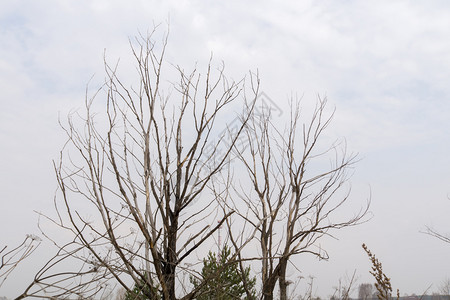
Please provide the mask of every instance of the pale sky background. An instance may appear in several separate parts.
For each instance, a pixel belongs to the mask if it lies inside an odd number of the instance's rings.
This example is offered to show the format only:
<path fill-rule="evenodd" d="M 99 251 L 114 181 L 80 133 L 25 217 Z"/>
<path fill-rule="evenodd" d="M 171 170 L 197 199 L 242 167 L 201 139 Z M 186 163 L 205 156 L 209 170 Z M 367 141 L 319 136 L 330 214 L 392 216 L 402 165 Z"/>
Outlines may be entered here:
<path fill-rule="evenodd" d="M 52 165 L 64 141 L 64 135 L 58 124 L 58 114 L 65 115 L 72 109 L 82 107 L 86 85 L 93 74 L 99 82 L 103 77 L 103 54 L 105 47 L 112 60 L 129 55 L 128 38 L 153 27 L 153 22 L 162 23 L 162 30 L 166 29 L 165 21 L 171 20 L 167 59 L 190 70 L 196 61 L 205 63 L 213 51 L 216 63 L 225 62 L 227 74 L 237 79 L 251 70 L 259 70 L 263 91 L 274 101 L 285 107 L 291 94 L 303 95 L 303 101 L 314 101 L 317 94 L 328 97 L 330 105 L 336 106 L 336 115 L 330 133 L 346 139 L 349 149 L 361 155 L 352 179 L 353 199 L 365 202 L 371 192 L 373 218 L 369 223 L 337 233 L 338 240 L 325 240 L 321 243 L 330 253 L 329 261 L 319 261 L 312 257 L 301 257 L 297 266 L 302 272 L 291 276 L 315 276 L 315 294 L 324 297 L 331 295 L 340 278 L 344 279 L 356 270 L 357 283 L 373 282 L 369 262 L 361 246 L 364 241 L 383 263 L 384 271 L 391 277 L 394 289 L 399 288 L 402 294 L 422 294 L 431 285 L 429 292 L 437 291 L 440 284 L 450 276 L 450 245 L 419 232 L 428 224 L 445 233 L 450 231 L 450 128 L 450 1 L 265 1 L 134 1 L 99 0 L 17 1 L 0 1 L 0 185 L 1 197 L 0 220 L 0 245 L 17 243 L 28 233 L 38 233 L 36 211 L 51 212 L 56 183 Z M 15 296 L 19 284 L 32 276 L 33 265 L 40 260 L 33 258 L 0 292 L 0 296 Z M 299 286 L 298 293 L 304 292 L 304 286 Z"/>

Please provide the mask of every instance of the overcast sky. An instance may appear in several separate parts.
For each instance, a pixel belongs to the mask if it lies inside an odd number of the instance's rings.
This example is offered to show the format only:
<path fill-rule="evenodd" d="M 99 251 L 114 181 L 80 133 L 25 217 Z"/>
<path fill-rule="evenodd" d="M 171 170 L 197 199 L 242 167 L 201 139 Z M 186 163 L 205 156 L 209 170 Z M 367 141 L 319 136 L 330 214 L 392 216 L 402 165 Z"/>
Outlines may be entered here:
<path fill-rule="evenodd" d="M 279 1 L 148 1 L 81 0 L 35 1 L 6 0 L 0 2 L 0 156 L 0 245 L 18 243 L 26 233 L 37 233 L 37 216 L 32 210 L 51 211 L 56 182 L 51 165 L 64 141 L 64 135 L 58 124 L 58 117 L 82 106 L 87 82 L 95 73 L 94 82 L 103 80 L 103 49 L 112 60 L 129 56 L 128 38 L 152 28 L 154 23 L 162 23 L 161 30 L 166 30 L 169 21 L 170 32 L 167 59 L 190 70 L 196 62 L 206 62 L 212 51 L 216 63 L 225 62 L 227 74 L 234 78 L 242 77 L 250 70 L 258 70 L 262 81 L 261 89 L 281 107 L 286 107 L 290 94 L 302 95 L 305 102 L 314 101 L 317 95 L 328 96 L 330 105 L 337 108 L 330 134 L 346 139 L 349 150 L 359 153 L 360 159 L 352 178 L 353 198 L 365 202 L 371 192 L 373 218 L 369 223 L 337 233 L 338 240 L 325 240 L 322 244 L 330 253 L 329 261 L 319 261 L 311 257 L 300 258 L 298 267 L 302 273 L 291 276 L 315 276 L 316 295 L 327 297 L 340 280 L 356 271 L 358 283 L 373 282 L 369 272 L 370 264 L 360 245 L 365 242 L 383 263 L 384 271 L 391 277 L 394 289 L 399 288 L 401 294 L 422 293 L 431 285 L 430 291 L 437 291 L 440 284 L 450 276 L 450 245 L 419 232 L 429 224 L 445 233 L 450 231 L 450 128 L 450 1 Z M 16 294 L 16 284 L 9 284 L 0 293 L 10 297 Z M 15 275 L 18 282 L 30 274 Z"/>

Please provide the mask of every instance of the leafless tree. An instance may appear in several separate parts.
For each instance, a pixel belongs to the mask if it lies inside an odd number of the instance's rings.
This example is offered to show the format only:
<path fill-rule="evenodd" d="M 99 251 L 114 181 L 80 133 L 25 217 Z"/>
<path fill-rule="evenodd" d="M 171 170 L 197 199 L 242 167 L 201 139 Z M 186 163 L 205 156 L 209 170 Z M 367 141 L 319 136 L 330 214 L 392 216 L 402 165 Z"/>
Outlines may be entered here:
<path fill-rule="evenodd" d="M 164 61 L 167 37 L 163 37 L 162 44 L 154 43 L 155 32 L 130 42 L 137 69 L 137 81 L 130 88 L 118 74 L 119 65 L 109 65 L 105 60 L 106 84 L 92 96 L 86 95 L 84 111 L 70 114 L 66 123 L 60 122 L 68 138 L 59 160 L 54 164 L 59 190 L 55 199 L 56 217 L 46 217 L 72 238 L 68 243 L 61 243 L 58 239 L 50 237 L 59 250 L 57 254 L 36 276 L 35 280 L 19 298 L 30 296 L 67 298 L 76 295 L 83 298 L 99 296 L 108 284 L 117 284 L 129 292 L 134 284 L 145 283 L 149 288 L 144 290 L 148 299 L 194 299 L 203 284 L 194 289 L 179 284 L 183 272 L 193 272 L 183 266 L 199 261 L 197 251 L 210 247 L 209 241 L 214 233 L 234 212 L 230 211 L 218 217 L 215 195 L 209 188 L 214 177 L 228 167 L 233 148 L 241 135 L 252 112 L 258 91 L 259 79 L 250 73 L 251 96 L 247 100 L 243 80 L 237 82 L 226 80 L 223 66 L 216 71 L 212 70 L 210 62 L 203 77 L 195 70 L 189 73 L 178 67 L 174 67 L 180 77 L 177 83 L 169 83 L 163 76 L 163 70 L 172 67 Z M 239 122 L 231 128 L 224 125 L 224 120 L 233 113 L 240 114 Z M 74 263 L 71 271 L 58 272 L 58 264 L 67 264 L 71 259 Z M 103 93 L 106 99 L 100 104 L 106 108 L 102 114 L 97 111 L 97 101 Z"/>
<path fill-rule="evenodd" d="M 373 294 L 373 285 L 369 283 L 362 283 L 364 284 L 360 284 L 358 288 L 358 299 L 367 300 L 365 299 L 372 298 Z"/>
<path fill-rule="evenodd" d="M 0 288 L 4 283 L 8 277 L 14 270 L 17 266 L 34 252 L 40 244 L 41 240 L 40 238 L 34 235 L 28 234 L 20 244 L 12 249 L 8 249 L 8 246 L 4 246 L 0 250 Z"/>
<path fill-rule="evenodd" d="M 244 229 L 238 233 L 229 228 L 232 234 L 231 239 L 238 250 L 249 240 L 243 237 L 246 231 L 257 238 L 259 255 L 245 259 L 261 260 L 261 282 L 263 299 L 273 299 L 275 287 L 278 281 L 281 299 L 286 299 L 287 283 L 286 273 L 289 263 L 293 256 L 305 253 L 309 253 L 325 260 L 329 254 L 318 245 L 319 238 L 329 235 L 333 235 L 333 231 L 358 224 L 364 221 L 368 211 L 369 202 L 363 204 L 362 209 L 353 214 L 345 216 L 345 205 L 348 201 L 349 191 L 346 187 L 348 172 L 356 162 L 356 155 L 346 153 L 345 144 L 339 142 L 324 145 L 327 139 L 324 133 L 331 122 L 334 112 L 327 114 L 326 99 L 318 98 L 317 104 L 309 119 L 300 114 L 300 102 L 294 102 L 291 107 L 290 117 L 284 130 L 280 129 L 279 124 L 272 124 L 270 108 L 261 110 L 253 115 L 246 128 L 246 149 L 234 148 L 247 173 L 248 181 L 242 180 L 234 186 L 235 193 L 244 201 L 238 202 L 228 195 L 227 201 L 223 201 L 224 207 L 237 212 L 245 222 Z"/>
<path fill-rule="evenodd" d="M 450 296 L 450 279 L 447 278 L 440 284 L 439 289 L 440 295 L 446 296 Z"/>

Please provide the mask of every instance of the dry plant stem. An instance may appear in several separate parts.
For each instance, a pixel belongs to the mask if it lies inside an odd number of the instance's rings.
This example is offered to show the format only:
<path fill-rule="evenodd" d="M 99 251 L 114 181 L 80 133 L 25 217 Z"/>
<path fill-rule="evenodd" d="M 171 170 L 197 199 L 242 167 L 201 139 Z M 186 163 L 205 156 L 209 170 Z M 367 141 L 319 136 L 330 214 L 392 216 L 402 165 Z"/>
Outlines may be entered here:
<path fill-rule="evenodd" d="M 369 272 L 375 279 L 375 287 L 377 290 L 377 295 L 378 299 L 383 300 L 388 300 L 392 298 L 392 288 L 390 278 L 386 276 L 382 269 L 382 264 L 376 257 L 368 248 L 364 243 L 362 246 L 371 261 L 372 265 L 372 271 Z M 397 300 L 399 299 L 399 291 L 397 288 Z"/>
<path fill-rule="evenodd" d="M 137 67 L 138 84 L 130 88 L 119 78 L 117 65 L 112 66 L 105 61 L 106 82 L 102 88 L 106 96 L 106 110 L 103 114 L 97 113 L 95 98 L 100 97 L 100 91 L 85 100 L 84 115 L 69 115 L 66 124 L 60 123 L 69 138 L 61 153 L 61 157 L 54 165 L 60 193 L 55 199 L 56 217 L 44 217 L 74 238 L 68 243 L 53 242 L 60 249 L 51 261 L 41 270 L 21 297 L 32 296 L 46 298 L 48 294 L 64 297 L 76 296 L 83 298 L 99 296 L 102 288 L 112 283 L 120 285 L 129 292 L 132 288 L 125 279 L 152 287 L 146 297 L 156 299 L 175 300 L 177 292 L 180 299 L 193 299 L 198 291 L 176 286 L 180 281 L 181 263 L 191 258 L 234 212 L 228 211 L 216 226 L 206 223 L 215 212 L 215 199 L 209 189 L 212 179 L 231 163 L 229 158 L 252 113 L 260 81 L 250 75 L 253 84 L 250 99 L 245 100 L 244 82 L 230 82 L 225 79 L 223 66 L 216 71 L 211 70 L 211 60 L 203 77 L 195 70 L 190 74 L 178 67 L 179 82 L 173 84 L 174 95 L 165 96 L 162 90 L 164 57 L 167 40 L 165 36 L 160 47 L 155 46 L 152 32 L 147 36 L 142 36 L 130 42 Z M 232 104 L 243 99 L 247 102 L 240 123 L 235 130 L 223 130 L 217 121 Z M 56 273 L 55 266 L 71 260 L 79 268 L 70 272 Z M 195 205 L 201 199 L 201 205 Z"/>
<path fill-rule="evenodd" d="M 353 286 L 356 280 L 356 269 L 352 274 L 351 278 L 347 278 L 346 282 L 342 283 L 343 279 L 339 279 L 338 285 L 339 286 L 335 287 L 335 291 L 331 298 L 332 299 L 347 300 L 351 299 L 350 295 L 354 287 Z"/>

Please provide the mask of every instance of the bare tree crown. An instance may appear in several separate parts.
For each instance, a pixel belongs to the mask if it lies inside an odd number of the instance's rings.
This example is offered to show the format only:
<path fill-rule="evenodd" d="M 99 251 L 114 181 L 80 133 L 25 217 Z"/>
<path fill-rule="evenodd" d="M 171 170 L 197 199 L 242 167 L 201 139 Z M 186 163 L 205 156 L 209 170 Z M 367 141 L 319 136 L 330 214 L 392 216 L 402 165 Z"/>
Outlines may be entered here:
<path fill-rule="evenodd" d="M 293 257 L 306 252 L 325 259 L 329 254 L 318 246 L 318 240 L 336 230 L 359 224 L 364 220 L 368 206 L 350 217 L 343 217 L 339 213 L 348 199 L 348 191 L 343 187 L 348 178 L 347 170 L 356 162 L 356 156 L 346 152 L 345 146 L 333 143 L 325 149 L 319 144 L 334 114 L 326 114 L 326 99 L 319 99 L 310 119 L 302 119 L 299 102 L 292 102 L 290 117 L 283 130 L 271 123 L 270 110 L 254 111 L 259 91 L 259 77 L 251 73 L 246 80 L 230 81 L 224 76 L 224 66 L 214 70 L 210 61 L 203 76 L 199 71 L 186 72 L 182 68 L 168 65 L 165 60 L 167 37 L 159 44 L 154 41 L 154 31 L 147 36 L 138 38 L 131 43 L 131 51 L 135 62 L 137 77 L 132 86 L 126 85 L 119 75 L 119 66 L 105 63 L 106 82 L 92 95 L 87 91 L 83 112 L 71 113 L 62 125 L 68 140 L 54 166 L 59 189 L 55 199 L 56 217 L 42 216 L 61 229 L 71 238 L 61 242 L 44 233 L 59 248 L 54 257 L 45 264 L 18 299 L 30 296 L 66 298 L 76 296 L 81 298 L 106 297 L 112 289 L 110 285 L 123 287 L 125 294 L 141 296 L 145 299 L 192 299 L 208 296 L 208 287 L 223 266 L 209 276 L 198 276 L 200 271 L 193 264 L 201 262 L 213 243 L 214 233 L 220 228 L 226 228 L 226 241 L 233 251 L 227 261 L 241 277 L 240 285 L 249 300 L 255 297 L 247 262 L 261 263 L 258 278 L 261 299 L 273 299 L 275 287 L 278 282 L 281 299 L 287 299 L 287 287 L 290 283 L 286 272 Z M 178 81 L 169 81 L 165 76 L 166 65 L 175 69 Z M 312 163 L 323 158 L 331 159 L 331 163 L 317 168 Z M 188 278 L 201 278 L 193 285 L 186 282 Z M 61 272 L 59 266 L 71 262 L 68 269 Z M 226 125 L 228 119 L 237 121 L 232 127 Z M 235 178 L 232 166 L 241 171 Z M 230 113 L 239 114 L 237 118 L 229 118 Z M 97 104 L 105 109 L 98 111 Z"/>

